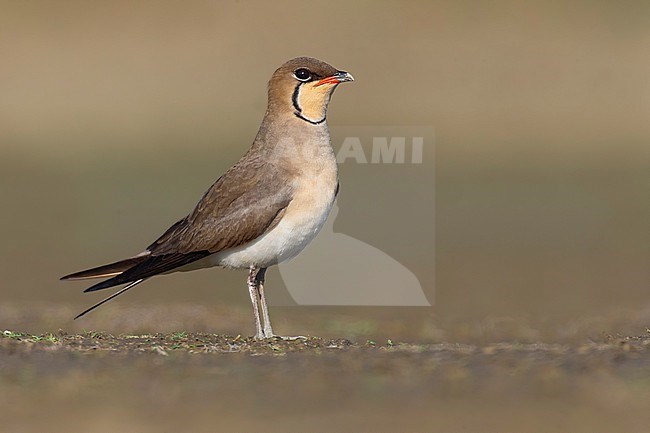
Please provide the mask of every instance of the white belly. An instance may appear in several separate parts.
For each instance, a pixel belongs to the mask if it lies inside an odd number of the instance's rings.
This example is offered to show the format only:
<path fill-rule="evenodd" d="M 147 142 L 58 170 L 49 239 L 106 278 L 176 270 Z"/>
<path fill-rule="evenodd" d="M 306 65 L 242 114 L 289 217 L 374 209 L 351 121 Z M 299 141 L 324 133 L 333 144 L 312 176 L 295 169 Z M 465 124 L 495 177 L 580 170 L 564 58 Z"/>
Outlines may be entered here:
<path fill-rule="evenodd" d="M 271 230 L 255 241 L 246 245 L 220 252 L 207 258 L 212 264 L 232 268 L 267 267 L 293 258 L 305 248 L 316 236 L 324 224 L 332 207 L 334 195 L 333 192 L 310 209 L 300 209 L 291 207 L 294 202 L 288 207 L 281 221 Z"/>

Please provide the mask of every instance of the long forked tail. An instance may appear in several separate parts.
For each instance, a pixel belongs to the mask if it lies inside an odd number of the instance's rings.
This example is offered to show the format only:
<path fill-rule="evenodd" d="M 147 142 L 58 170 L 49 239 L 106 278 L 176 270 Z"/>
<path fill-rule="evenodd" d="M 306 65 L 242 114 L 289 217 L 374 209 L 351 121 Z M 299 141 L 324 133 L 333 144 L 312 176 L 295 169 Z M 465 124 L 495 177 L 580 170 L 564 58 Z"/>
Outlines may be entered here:
<path fill-rule="evenodd" d="M 121 266 L 133 259 L 139 259 L 136 264 L 116 274 L 107 280 L 98 283 L 84 290 L 84 292 L 91 292 L 108 288 L 124 284 L 128 284 L 125 287 L 79 314 L 74 318 L 76 319 L 84 315 L 153 276 L 170 271 L 174 269 L 198 260 L 211 254 L 209 251 L 199 251 L 185 254 L 179 253 L 174 253 L 165 255 L 155 256 L 148 255 L 125 260 L 117 263 Z M 94 271 L 112 266 L 117 264 L 113 264 L 73 274 L 62 279 L 71 279 L 92 278 L 96 276 L 93 271 Z M 93 275 L 89 276 L 79 277 L 78 275 Z"/>
<path fill-rule="evenodd" d="M 156 275 L 171 271 L 182 266 L 198 260 L 211 254 L 206 251 L 199 251 L 185 254 L 179 253 L 174 253 L 156 256 L 145 256 L 145 260 L 106 280 L 98 283 L 84 290 L 84 292 L 91 292 L 133 282 L 137 280 L 143 280 Z"/>

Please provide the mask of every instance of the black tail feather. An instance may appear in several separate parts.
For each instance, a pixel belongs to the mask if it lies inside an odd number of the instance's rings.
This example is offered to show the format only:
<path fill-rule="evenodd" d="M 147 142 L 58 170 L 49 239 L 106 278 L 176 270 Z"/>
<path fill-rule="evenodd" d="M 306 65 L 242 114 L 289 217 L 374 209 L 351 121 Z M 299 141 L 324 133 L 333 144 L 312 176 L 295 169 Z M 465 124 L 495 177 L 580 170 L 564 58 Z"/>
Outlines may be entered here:
<path fill-rule="evenodd" d="M 141 255 L 122 260 L 112 263 L 77 272 L 64 276 L 59 279 L 64 280 L 74 280 L 79 279 L 102 278 L 110 277 L 118 274 L 148 259 L 146 255 Z"/>
<path fill-rule="evenodd" d="M 131 283 L 137 280 L 143 280 L 158 274 L 169 271 L 198 260 L 212 254 L 207 251 L 200 251 L 186 254 L 176 253 L 157 256 L 146 256 L 146 260 L 126 270 L 120 274 L 87 288 L 84 292 L 91 292 L 108 288 L 127 283 Z"/>

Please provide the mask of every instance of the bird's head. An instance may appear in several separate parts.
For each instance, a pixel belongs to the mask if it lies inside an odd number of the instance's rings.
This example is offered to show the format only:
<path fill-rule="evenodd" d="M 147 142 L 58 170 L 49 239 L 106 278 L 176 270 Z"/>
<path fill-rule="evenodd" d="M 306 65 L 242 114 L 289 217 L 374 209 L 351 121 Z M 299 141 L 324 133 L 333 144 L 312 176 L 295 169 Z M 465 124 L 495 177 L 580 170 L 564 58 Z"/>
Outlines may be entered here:
<path fill-rule="evenodd" d="M 337 85 L 341 83 L 354 80 L 351 74 L 337 69 L 326 63 L 310 57 L 299 57 L 288 61 L 275 71 L 268 84 L 269 99 L 267 112 L 273 112 L 289 114 L 301 120 L 314 124 L 324 123 L 330 97 Z"/>

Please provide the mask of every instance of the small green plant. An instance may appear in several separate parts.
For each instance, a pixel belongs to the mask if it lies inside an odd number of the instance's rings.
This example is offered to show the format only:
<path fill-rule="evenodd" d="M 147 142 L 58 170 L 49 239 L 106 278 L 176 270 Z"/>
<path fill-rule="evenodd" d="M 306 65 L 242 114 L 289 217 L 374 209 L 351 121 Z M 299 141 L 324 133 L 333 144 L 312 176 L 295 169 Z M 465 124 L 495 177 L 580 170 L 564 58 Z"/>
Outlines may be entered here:
<path fill-rule="evenodd" d="M 92 330 L 84 330 L 83 333 L 86 336 L 92 339 L 94 339 L 98 337 L 100 335 L 99 332 Z"/>
<path fill-rule="evenodd" d="M 9 330 L 5 330 L 2 335 L 5 337 L 13 339 L 20 339 L 25 336 L 25 334 L 14 332 Z"/>
<path fill-rule="evenodd" d="M 54 334 L 50 333 L 42 335 L 33 335 L 29 337 L 29 341 L 30 340 L 34 342 L 43 342 L 56 343 L 60 340 Z"/>
<path fill-rule="evenodd" d="M 187 337 L 187 332 L 183 331 L 179 331 L 172 334 L 172 339 L 176 340 L 183 339 Z"/>
<path fill-rule="evenodd" d="M 50 333 L 49 333 L 44 336 L 44 340 L 51 343 L 56 343 L 60 340 L 54 334 Z"/>

